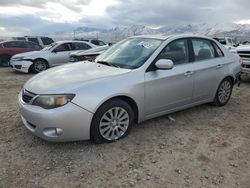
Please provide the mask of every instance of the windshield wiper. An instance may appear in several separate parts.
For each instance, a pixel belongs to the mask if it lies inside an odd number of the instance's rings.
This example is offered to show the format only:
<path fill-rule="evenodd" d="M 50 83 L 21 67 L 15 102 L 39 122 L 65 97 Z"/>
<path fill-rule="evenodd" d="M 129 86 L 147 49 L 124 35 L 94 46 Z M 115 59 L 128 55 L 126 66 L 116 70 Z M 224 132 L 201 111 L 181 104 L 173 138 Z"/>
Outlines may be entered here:
<path fill-rule="evenodd" d="M 110 66 L 113 67 L 120 68 L 120 67 L 116 65 L 106 61 L 99 61 L 95 62 L 97 63 Z"/>

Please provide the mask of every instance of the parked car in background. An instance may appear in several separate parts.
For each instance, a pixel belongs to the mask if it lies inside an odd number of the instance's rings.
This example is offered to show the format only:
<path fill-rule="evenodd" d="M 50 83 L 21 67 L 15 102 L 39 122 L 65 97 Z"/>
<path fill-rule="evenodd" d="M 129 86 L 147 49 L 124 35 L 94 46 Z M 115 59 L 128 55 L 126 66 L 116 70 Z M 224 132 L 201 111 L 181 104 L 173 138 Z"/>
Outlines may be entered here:
<path fill-rule="evenodd" d="M 213 103 L 218 106 L 222 106 L 228 103 L 233 87 L 237 80 L 241 71 L 240 57 L 227 51 L 221 44 L 210 38 L 192 35 L 164 36 L 135 36 L 119 42 L 97 57 L 94 62 L 80 62 L 59 67 L 44 72 L 33 77 L 25 84 L 18 97 L 18 101 L 23 122 L 27 129 L 37 136 L 49 141 L 68 141 L 92 139 L 95 143 L 113 142 L 126 136 L 135 123 L 205 103 Z"/>
<path fill-rule="evenodd" d="M 240 57 L 241 57 L 242 61 L 242 73 L 250 73 L 250 45 L 240 45 L 242 46 L 238 46 L 235 50 Z"/>
<path fill-rule="evenodd" d="M 84 51 L 79 51 L 71 53 L 70 58 L 70 62 L 74 62 L 85 61 L 85 60 L 90 61 L 94 61 L 98 55 L 102 54 L 104 52 L 111 46 L 107 45 L 104 45 L 106 46 L 102 46 L 95 48 L 90 49 L 85 51 L 83 50 Z"/>
<path fill-rule="evenodd" d="M 235 49 L 236 45 L 236 44 L 232 38 L 228 37 L 223 37 L 219 38 L 213 38 L 219 42 L 229 50 L 231 50 Z"/>
<path fill-rule="evenodd" d="M 11 58 L 10 63 L 11 66 L 14 70 L 22 72 L 27 73 L 31 71 L 38 73 L 47 69 L 51 67 L 61 65 L 69 62 L 70 58 L 70 53 L 74 51 L 85 50 L 90 49 L 96 47 L 96 46 L 90 43 L 81 41 L 59 41 L 61 42 L 56 42 L 42 49 L 41 51 L 35 52 L 22 53 L 14 56 Z"/>
<path fill-rule="evenodd" d="M 0 66 L 8 66 L 9 64 L 9 62 L 12 56 L 20 53 L 32 51 L 38 51 L 42 49 L 43 48 L 39 45 L 35 43 L 26 41 L 3 41 L 5 42 L 0 42 Z"/>
<path fill-rule="evenodd" d="M 79 39 L 75 39 L 75 40 L 88 42 L 93 44 L 97 46 L 103 46 L 108 45 L 106 43 L 100 40 L 96 39 L 92 39 L 78 38 Z"/>
<path fill-rule="evenodd" d="M 45 47 L 55 42 L 54 41 L 54 40 L 48 37 L 34 36 L 26 36 L 24 37 L 13 37 L 14 40 L 19 40 L 30 41 L 38 44 L 43 47 Z"/>

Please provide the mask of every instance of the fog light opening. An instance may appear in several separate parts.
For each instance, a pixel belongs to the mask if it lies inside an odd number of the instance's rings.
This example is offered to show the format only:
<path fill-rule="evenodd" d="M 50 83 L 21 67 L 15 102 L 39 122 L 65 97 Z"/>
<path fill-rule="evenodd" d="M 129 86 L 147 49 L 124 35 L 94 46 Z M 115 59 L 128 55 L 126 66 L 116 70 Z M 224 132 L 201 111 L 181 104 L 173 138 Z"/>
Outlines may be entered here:
<path fill-rule="evenodd" d="M 43 132 L 46 137 L 52 137 L 50 138 L 57 137 L 58 137 L 63 134 L 63 130 L 60 128 L 45 128 Z"/>

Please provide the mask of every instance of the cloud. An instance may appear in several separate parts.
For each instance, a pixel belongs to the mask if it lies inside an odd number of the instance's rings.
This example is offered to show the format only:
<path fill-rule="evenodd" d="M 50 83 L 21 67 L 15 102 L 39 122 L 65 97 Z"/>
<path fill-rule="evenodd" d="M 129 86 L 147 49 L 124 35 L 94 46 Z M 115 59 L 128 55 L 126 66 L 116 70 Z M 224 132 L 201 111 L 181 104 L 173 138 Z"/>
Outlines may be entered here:
<path fill-rule="evenodd" d="M 231 22 L 243 23 L 242 20 L 250 20 L 250 11 L 248 10 L 250 6 L 250 0 L 211 0 L 207 1 L 193 0 L 187 0 L 183 1 L 177 0 L 157 0 L 153 1 L 143 0 L 70 0 L 12 0 L 0 0 L 0 27 L 6 28 L 5 32 L 18 32 L 22 34 L 31 33 L 41 33 L 68 30 L 83 26 L 100 27 L 113 27 L 121 25 L 135 25 L 139 24 L 143 25 L 156 26 L 177 24 L 200 23 L 233 23 Z"/>
<path fill-rule="evenodd" d="M 233 0 L 211 0 L 207 1 L 193 0 L 178 1 L 174 0 L 156 0 L 150 2 L 146 0 L 130 0 L 126 1 L 124 0 L 120 0 L 120 4 L 108 8 L 106 12 L 109 12 L 111 17 L 116 18 L 115 23 L 117 24 L 121 22 L 129 24 L 137 23 L 144 24 L 157 24 L 162 25 L 178 23 L 211 22 L 232 22 L 236 20 L 246 18 L 246 17 L 250 18 L 250 12 L 247 10 L 250 5 L 250 0 L 241 0 L 237 1 Z"/>
<path fill-rule="evenodd" d="M 92 1 L 90 0 L 68 0 L 70 1 L 62 0 L 26 0 L 0 0 L 0 6 L 29 6 L 31 7 L 42 8 L 46 7 L 46 4 L 49 3 L 53 2 L 54 3 L 58 3 L 64 6 L 69 9 L 76 11 L 79 11 L 81 6 L 85 5 L 85 6 L 89 4 Z"/>

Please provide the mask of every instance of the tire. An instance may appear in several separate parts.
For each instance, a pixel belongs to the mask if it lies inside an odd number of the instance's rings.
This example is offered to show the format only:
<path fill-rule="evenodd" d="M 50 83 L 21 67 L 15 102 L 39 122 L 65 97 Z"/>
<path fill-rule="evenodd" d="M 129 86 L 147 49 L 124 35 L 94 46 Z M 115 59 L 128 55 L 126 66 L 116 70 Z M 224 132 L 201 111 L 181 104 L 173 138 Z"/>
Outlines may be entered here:
<path fill-rule="evenodd" d="M 11 56 L 7 55 L 0 55 L 0 66 L 4 67 L 8 67 L 9 66 L 9 62 L 11 58 Z"/>
<path fill-rule="evenodd" d="M 36 60 L 35 60 L 32 66 L 32 69 L 31 70 L 35 73 L 39 73 L 46 70 L 49 66 L 48 65 L 47 61 L 46 61 L 42 59 L 38 59 Z"/>
<path fill-rule="evenodd" d="M 134 113 L 130 105 L 126 102 L 120 99 L 114 99 L 105 103 L 98 109 L 94 115 L 91 125 L 90 136 L 91 134 L 91 140 L 97 144 L 114 142 L 118 140 L 127 136 L 133 126 L 134 122 Z M 111 115 L 111 114 L 113 114 L 113 119 Z"/>
<path fill-rule="evenodd" d="M 220 84 L 217 90 L 215 98 L 213 104 L 216 106 L 223 106 L 227 104 L 230 99 L 232 92 L 233 87 L 233 83 L 231 79 L 229 78 L 225 78 Z"/>

